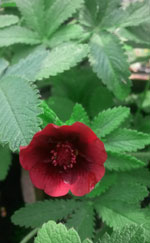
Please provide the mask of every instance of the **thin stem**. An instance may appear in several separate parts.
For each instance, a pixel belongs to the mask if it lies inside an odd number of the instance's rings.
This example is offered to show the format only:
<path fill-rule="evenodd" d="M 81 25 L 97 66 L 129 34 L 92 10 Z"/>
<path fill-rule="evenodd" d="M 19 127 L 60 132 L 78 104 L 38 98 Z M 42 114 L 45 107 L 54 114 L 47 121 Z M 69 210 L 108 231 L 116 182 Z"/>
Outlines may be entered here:
<path fill-rule="evenodd" d="M 24 237 L 20 243 L 26 243 L 37 233 L 38 229 L 39 228 L 36 228 L 29 233 L 29 234 Z"/>

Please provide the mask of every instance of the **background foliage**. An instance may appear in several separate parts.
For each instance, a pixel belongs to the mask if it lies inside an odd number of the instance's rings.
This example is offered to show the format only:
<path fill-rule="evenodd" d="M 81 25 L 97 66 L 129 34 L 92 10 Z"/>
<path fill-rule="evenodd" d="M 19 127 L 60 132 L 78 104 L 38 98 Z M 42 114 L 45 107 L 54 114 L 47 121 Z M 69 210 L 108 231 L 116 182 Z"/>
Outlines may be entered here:
<path fill-rule="evenodd" d="M 11 165 L 11 152 L 18 152 L 20 147 L 28 144 L 35 133 L 50 123 L 54 123 L 58 125 L 66 124 L 70 125 L 77 121 L 82 122 L 90 126 L 100 139 L 104 142 L 108 157 L 105 164 L 106 172 L 104 177 L 89 194 L 81 198 L 71 197 L 53 200 L 49 199 L 27 205 L 16 211 L 11 218 L 15 225 L 28 227 L 33 229 L 25 238 L 25 242 L 38 232 L 35 243 L 46 242 L 101 243 L 133 243 L 150 242 L 150 215 L 149 206 L 143 202 L 149 198 L 150 178 L 149 166 L 150 154 L 150 100 L 149 79 L 137 93 L 136 85 L 131 78 L 130 65 L 136 62 L 147 63 L 150 56 L 150 0 L 137 1 L 126 5 L 120 0 L 31 0 L 21 0 L 9 1 L 3 0 L 1 4 L 0 23 L 0 102 L 1 106 L 0 113 L 0 181 L 5 179 Z M 132 55 L 135 48 L 147 49 L 146 54 L 137 58 Z"/>

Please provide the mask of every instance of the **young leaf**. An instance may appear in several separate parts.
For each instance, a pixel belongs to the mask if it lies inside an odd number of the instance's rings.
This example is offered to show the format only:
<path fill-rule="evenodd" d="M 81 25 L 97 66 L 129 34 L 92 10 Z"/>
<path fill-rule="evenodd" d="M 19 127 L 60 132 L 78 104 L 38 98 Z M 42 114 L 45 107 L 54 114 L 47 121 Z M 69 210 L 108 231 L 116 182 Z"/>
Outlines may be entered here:
<path fill-rule="evenodd" d="M 92 128 L 99 138 L 100 137 L 104 137 L 110 133 L 118 127 L 119 127 L 122 122 L 129 116 L 130 112 L 130 111 L 127 107 L 123 107 L 119 106 L 121 107 L 116 107 L 111 109 L 105 110 L 102 113 L 101 111 L 97 117 L 96 116 L 92 123 Z"/>
<path fill-rule="evenodd" d="M 5 70 L 8 66 L 9 65 L 8 61 L 4 60 L 6 59 L 0 58 L 0 77 L 3 72 L 4 70 L 5 72 Z"/>
<path fill-rule="evenodd" d="M 43 114 L 40 115 L 40 119 L 41 118 L 43 123 L 43 127 L 44 127 L 50 123 L 53 123 L 57 125 L 61 125 L 63 124 L 62 122 L 53 111 L 53 110 L 50 109 L 48 105 L 47 105 L 45 101 L 42 101 L 41 105 L 40 105 L 43 111 Z"/>
<path fill-rule="evenodd" d="M 79 236 L 77 232 L 73 229 L 66 230 L 68 229 L 62 224 L 61 223 L 57 224 L 53 221 L 48 221 L 50 222 L 45 223 L 42 227 L 38 232 L 37 236 L 35 239 L 34 243 L 70 243 L 81 243 L 80 237 Z"/>
<path fill-rule="evenodd" d="M 81 203 L 74 200 L 45 200 L 45 201 L 33 203 L 34 204 L 28 204 L 26 207 L 22 208 L 15 212 L 11 219 L 14 224 L 17 225 L 34 228 L 35 227 L 40 227 L 41 225 L 49 220 L 54 220 L 56 221 L 65 218 L 74 211 L 81 207 Z"/>
<path fill-rule="evenodd" d="M 0 146 L 0 180 L 4 180 L 6 178 L 8 171 L 9 168 L 11 163 L 11 157 L 10 150 L 6 147 L 4 147 Z"/>
<path fill-rule="evenodd" d="M 25 19 L 27 26 L 29 26 L 29 28 L 31 28 L 35 31 L 39 33 L 40 36 L 43 36 L 43 32 L 45 31 L 45 25 L 44 21 L 45 17 L 44 8 L 44 0 L 23 0 L 25 1 L 19 0 L 15 0 L 18 7 L 22 14 Z"/>
<path fill-rule="evenodd" d="M 87 197 L 95 197 L 100 195 L 110 188 L 115 182 L 116 180 L 116 174 L 114 173 L 109 173 L 107 172 L 100 182 L 96 184 L 95 188 L 88 194 L 87 193 Z"/>
<path fill-rule="evenodd" d="M 69 228 L 72 227 L 76 229 L 79 234 L 81 238 L 81 240 L 83 240 L 88 237 L 88 238 L 92 238 L 93 237 L 94 229 L 94 213 L 92 205 L 88 204 L 89 203 L 84 203 L 80 209 L 76 211 L 77 212 L 73 214 L 70 219 L 67 220 L 67 224 L 66 224 Z"/>
<path fill-rule="evenodd" d="M 105 167 L 109 170 L 122 171 L 126 171 L 135 169 L 146 166 L 144 162 L 140 160 L 135 157 L 131 156 L 127 154 L 112 152 L 107 152 L 107 160 L 105 164 Z"/>
<path fill-rule="evenodd" d="M 144 230 L 142 226 L 131 225 L 129 226 L 124 227 L 120 230 L 117 230 L 112 233 L 111 236 L 107 233 L 101 238 L 103 239 L 98 242 L 100 243 L 142 243 L 140 242 L 145 243 Z"/>
<path fill-rule="evenodd" d="M 84 44 L 78 44 L 69 42 L 69 43 L 62 44 L 52 50 L 44 61 L 41 69 L 37 75 L 37 79 L 40 80 L 44 78 L 48 78 L 50 76 L 54 76 L 58 73 L 60 73 L 74 66 L 84 58 L 87 56 L 88 52 L 88 46 Z"/>
<path fill-rule="evenodd" d="M 1 28 L 15 24 L 19 21 L 19 18 L 17 16 L 13 15 L 0 15 L 0 28 Z"/>
<path fill-rule="evenodd" d="M 38 107 L 40 103 L 38 96 L 37 91 L 35 86 L 31 86 L 25 79 L 14 77 L 16 76 L 9 76 L 11 77 L 4 78 L 0 80 L 0 102 L 1 106 L 0 113 L 0 141 L 5 143 L 8 142 L 11 150 L 13 151 L 18 150 L 20 145 L 27 145 L 30 141 L 33 136 L 39 129 L 41 121 L 37 116 L 41 113 L 41 109 Z"/>
<path fill-rule="evenodd" d="M 11 26 L 0 30 L 0 47 L 5 47 L 15 44 L 21 43 L 33 45 L 34 44 L 38 44 L 42 41 L 40 41 L 38 35 L 30 30 L 25 28 L 26 27 L 16 26 Z"/>
<path fill-rule="evenodd" d="M 83 0 L 75 0 L 77 1 L 67 0 L 63 1 L 59 0 L 51 1 L 49 8 L 46 11 L 45 20 L 46 22 L 47 32 L 46 32 L 48 37 L 52 35 L 64 21 L 71 17 L 81 5 L 82 3 L 83 5 Z M 52 24 L 49 24 L 50 23 Z"/>
<path fill-rule="evenodd" d="M 150 136 L 147 134 L 133 130 L 128 129 L 124 128 L 122 128 L 115 130 L 115 131 L 107 136 L 106 135 L 105 146 L 106 150 L 114 152 L 135 152 L 139 149 L 143 149 L 146 145 L 150 144 Z"/>
<path fill-rule="evenodd" d="M 128 79 L 130 74 L 129 69 L 129 67 L 124 54 L 118 38 L 112 34 L 105 32 L 101 32 L 98 34 L 94 34 L 90 42 L 90 52 L 89 59 L 94 72 L 97 73 L 98 76 L 108 88 L 110 90 L 114 93 L 117 98 L 122 100 L 129 94 L 130 90 L 130 83 Z"/>
<path fill-rule="evenodd" d="M 78 104 L 76 104 L 73 109 L 73 110 L 72 114 L 70 118 L 67 122 L 68 125 L 70 125 L 76 122 L 77 121 L 84 123 L 88 125 L 89 125 L 90 122 L 87 114 L 85 110 L 82 105 Z"/>

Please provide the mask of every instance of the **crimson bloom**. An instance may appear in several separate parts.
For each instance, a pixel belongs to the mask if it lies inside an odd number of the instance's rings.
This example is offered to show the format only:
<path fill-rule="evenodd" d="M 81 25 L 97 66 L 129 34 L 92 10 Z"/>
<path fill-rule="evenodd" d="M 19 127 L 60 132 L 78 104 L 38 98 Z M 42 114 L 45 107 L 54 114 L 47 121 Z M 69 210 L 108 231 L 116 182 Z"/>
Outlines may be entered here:
<path fill-rule="evenodd" d="M 72 125 L 68 125 L 58 126 L 53 124 L 49 124 L 42 130 L 38 132 L 34 135 L 32 140 L 28 146 L 20 147 L 20 162 L 23 168 L 28 171 L 33 184 L 38 188 L 44 190 L 46 194 L 55 197 L 62 196 L 67 194 L 70 189 L 75 196 L 82 196 L 90 192 L 94 187 L 97 182 L 99 182 L 104 175 L 105 172 L 104 163 L 106 161 L 107 155 L 103 143 L 89 127 L 84 124 L 80 122 L 77 122 Z"/>

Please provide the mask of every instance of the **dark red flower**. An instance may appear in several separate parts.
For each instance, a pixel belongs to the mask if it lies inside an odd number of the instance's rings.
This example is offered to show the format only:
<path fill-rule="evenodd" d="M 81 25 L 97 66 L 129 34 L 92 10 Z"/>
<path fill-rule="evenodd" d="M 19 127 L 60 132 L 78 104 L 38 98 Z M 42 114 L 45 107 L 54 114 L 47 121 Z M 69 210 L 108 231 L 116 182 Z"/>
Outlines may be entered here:
<path fill-rule="evenodd" d="M 53 124 L 48 124 L 43 130 L 38 132 L 34 135 L 32 140 L 28 146 L 22 147 L 20 149 L 20 162 L 23 168 L 29 171 L 30 177 L 33 183 L 37 188 L 42 189 L 49 195 L 55 197 L 62 196 L 68 193 L 69 189 L 75 196 L 82 196 L 90 192 L 94 187 L 97 182 L 99 182 L 104 175 L 105 172 L 104 163 L 106 161 L 107 155 L 105 151 L 103 142 L 101 141 L 89 127 L 79 122 L 77 122 L 72 125 L 57 126 Z"/>

